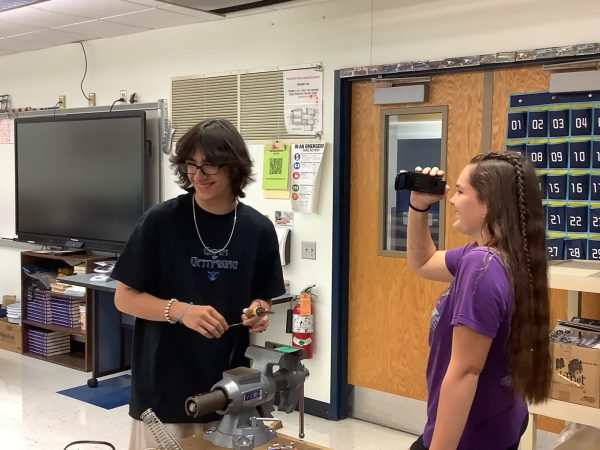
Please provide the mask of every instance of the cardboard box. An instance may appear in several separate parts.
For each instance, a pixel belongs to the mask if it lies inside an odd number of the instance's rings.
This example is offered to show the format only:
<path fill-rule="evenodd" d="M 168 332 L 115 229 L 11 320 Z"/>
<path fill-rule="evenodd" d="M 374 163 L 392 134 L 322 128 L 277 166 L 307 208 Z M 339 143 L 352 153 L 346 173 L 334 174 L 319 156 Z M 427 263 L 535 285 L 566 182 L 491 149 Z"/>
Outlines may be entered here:
<path fill-rule="evenodd" d="M 597 450 L 600 439 L 600 429 L 595 428 L 590 426 L 586 426 L 560 445 L 554 448 L 557 450 Z"/>
<path fill-rule="evenodd" d="M 22 326 L 14 324 L 8 322 L 6 318 L 2 318 L 4 319 L 0 319 L 0 349 L 12 351 L 18 353 L 22 353 Z"/>
<path fill-rule="evenodd" d="M 8 305 L 12 304 L 16 302 L 16 296 L 14 295 L 3 295 L 2 298 L 2 307 L 6 309 Z"/>
<path fill-rule="evenodd" d="M 582 347 L 567 343 L 551 342 L 551 346 L 553 361 L 553 376 L 550 397 L 554 399 L 591 407 L 600 408 L 600 349 Z"/>

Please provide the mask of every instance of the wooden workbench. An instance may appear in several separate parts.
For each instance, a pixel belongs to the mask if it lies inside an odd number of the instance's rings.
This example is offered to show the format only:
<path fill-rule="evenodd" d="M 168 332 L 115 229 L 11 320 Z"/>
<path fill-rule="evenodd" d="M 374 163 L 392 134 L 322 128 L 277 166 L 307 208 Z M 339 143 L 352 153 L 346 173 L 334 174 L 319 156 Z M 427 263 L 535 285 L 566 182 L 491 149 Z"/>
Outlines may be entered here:
<path fill-rule="evenodd" d="M 267 450 L 271 446 L 278 443 L 287 445 L 293 443 L 298 450 L 332 450 L 331 448 L 320 446 L 303 441 L 278 433 L 278 437 L 268 443 L 255 448 L 255 450 Z M 218 447 L 206 440 L 200 435 L 194 435 L 179 442 L 181 446 L 184 450 L 223 450 L 223 447 Z"/>

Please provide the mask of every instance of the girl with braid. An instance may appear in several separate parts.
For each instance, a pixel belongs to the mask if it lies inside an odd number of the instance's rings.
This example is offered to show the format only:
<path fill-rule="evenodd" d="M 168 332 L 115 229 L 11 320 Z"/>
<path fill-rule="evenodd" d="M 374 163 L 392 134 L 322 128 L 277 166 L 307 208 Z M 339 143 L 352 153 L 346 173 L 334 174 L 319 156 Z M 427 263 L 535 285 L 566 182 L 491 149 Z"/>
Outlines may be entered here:
<path fill-rule="evenodd" d="M 548 341 L 549 325 L 549 309 L 544 214 L 538 180 L 532 166 L 517 153 L 486 153 L 474 157 L 461 173 L 456 184 L 456 192 L 449 200 L 455 211 L 453 227 L 468 236 L 471 242 L 465 246 L 445 251 L 437 251 L 430 234 L 426 212 L 432 203 L 442 200 L 444 196 L 412 192 L 408 217 L 408 263 L 413 271 L 427 279 L 450 282 L 449 289 L 438 299 L 432 314 L 429 339 L 430 351 L 426 375 L 428 391 L 427 422 L 422 436 L 411 446 L 411 450 L 483 450 L 516 450 L 527 425 L 527 402 L 540 402 L 546 399 L 551 384 L 551 360 Z M 444 172 L 435 167 L 421 170 L 425 174 L 444 176 Z"/>

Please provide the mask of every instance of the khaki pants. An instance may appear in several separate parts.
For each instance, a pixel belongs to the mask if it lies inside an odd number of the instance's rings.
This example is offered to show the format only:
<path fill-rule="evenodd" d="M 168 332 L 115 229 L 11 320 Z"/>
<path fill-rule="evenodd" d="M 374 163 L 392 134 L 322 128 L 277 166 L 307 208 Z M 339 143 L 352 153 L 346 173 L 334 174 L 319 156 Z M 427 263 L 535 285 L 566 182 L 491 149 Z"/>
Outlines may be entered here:
<path fill-rule="evenodd" d="M 152 448 L 159 448 L 159 447 L 148 427 L 141 420 L 132 419 L 132 423 L 130 439 L 129 450 L 144 450 Z M 183 439 L 191 436 L 195 434 L 201 434 L 204 428 L 204 424 L 194 423 L 166 423 L 163 424 L 178 442 Z"/>

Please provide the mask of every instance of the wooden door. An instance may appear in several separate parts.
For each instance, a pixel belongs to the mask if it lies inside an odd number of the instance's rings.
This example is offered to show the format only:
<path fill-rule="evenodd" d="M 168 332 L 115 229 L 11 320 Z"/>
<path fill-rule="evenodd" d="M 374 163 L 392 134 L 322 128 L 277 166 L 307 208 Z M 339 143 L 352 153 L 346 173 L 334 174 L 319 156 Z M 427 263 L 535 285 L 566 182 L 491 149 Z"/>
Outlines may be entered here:
<path fill-rule="evenodd" d="M 379 186 L 380 118 L 381 107 L 373 104 L 373 91 L 377 84 L 365 81 L 354 83 L 352 91 L 350 234 L 349 297 L 349 347 L 348 378 L 350 384 L 419 400 L 426 400 L 425 372 L 428 350 L 429 320 L 434 303 L 446 284 L 428 281 L 414 275 L 408 268 L 404 258 L 378 256 L 378 225 Z M 428 103 L 389 105 L 390 109 L 448 105 L 447 139 L 447 170 L 449 180 L 455 180 L 466 163 L 480 151 L 483 95 L 483 73 L 471 73 L 433 76 L 430 85 Z M 452 230 L 452 212 L 446 207 L 445 231 L 447 248 L 465 244 L 468 239 Z"/>
<path fill-rule="evenodd" d="M 378 255 L 378 235 L 380 120 L 381 107 L 373 104 L 373 90 L 377 84 L 365 81 L 354 83 L 352 93 L 350 235 L 349 300 L 349 344 L 348 379 L 350 384 L 419 400 L 426 400 L 425 372 L 428 349 L 429 318 L 436 298 L 447 285 L 418 278 L 408 268 L 405 259 Z M 511 94 L 548 91 L 549 73 L 537 67 L 499 69 L 489 73 L 487 83 L 491 82 L 491 111 L 484 111 L 484 73 L 480 72 L 433 76 L 431 81 L 429 101 L 425 104 L 390 105 L 390 109 L 446 105 L 448 109 L 446 170 L 452 193 L 453 184 L 464 166 L 486 143 L 487 138 L 492 150 L 503 150 L 505 146 L 508 99 Z M 567 291 L 551 290 L 551 327 L 560 319 L 567 318 Z M 467 237 L 452 230 L 452 208 L 445 208 L 446 249 L 467 243 Z M 582 315 L 593 318 L 600 317 L 600 295 L 585 293 L 582 299 Z M 542 429 L 559 432 L 563 423 L 554 419 L 542 419 L 538 423 Z M 482 122 L 482 117 L 491 117 L 491 126 Z M 482 132 L 485 128 L 490 130 L 490 135 L 482 139 Z"/>

